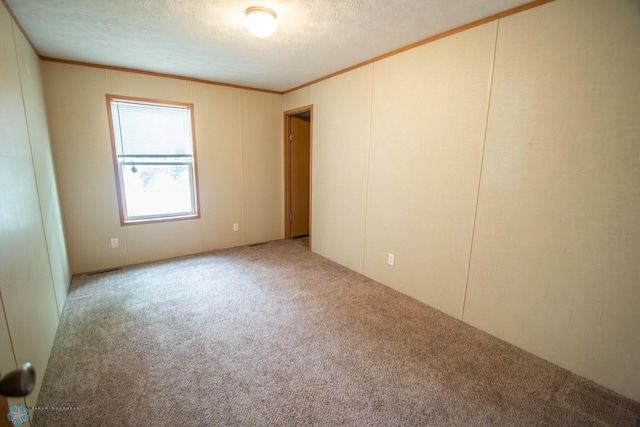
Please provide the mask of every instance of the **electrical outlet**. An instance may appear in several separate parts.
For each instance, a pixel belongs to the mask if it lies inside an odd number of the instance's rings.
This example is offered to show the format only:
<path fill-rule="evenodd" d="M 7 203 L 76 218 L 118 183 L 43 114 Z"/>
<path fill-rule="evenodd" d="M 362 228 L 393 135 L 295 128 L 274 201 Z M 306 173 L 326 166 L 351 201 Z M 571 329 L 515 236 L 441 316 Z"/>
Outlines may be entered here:
<path fill-rule="evenodd" d="M 395 264 L 395 255 L 393 254 L 388 254 L 388 263 L 390 266 L 394 266 Z"/>
<path fill-rule="evenodd" d="M 119 246 L 119 242 L 118 238 L 112 238 L 111 241 L 111 247 L 114 248 L 118 248 Z"/>
<path fill-rule="evenodd" d="M 239 230 L 239 223 L 234 223 L 233 226 L 233 230 L 234 232 L 238 232 Z"/>

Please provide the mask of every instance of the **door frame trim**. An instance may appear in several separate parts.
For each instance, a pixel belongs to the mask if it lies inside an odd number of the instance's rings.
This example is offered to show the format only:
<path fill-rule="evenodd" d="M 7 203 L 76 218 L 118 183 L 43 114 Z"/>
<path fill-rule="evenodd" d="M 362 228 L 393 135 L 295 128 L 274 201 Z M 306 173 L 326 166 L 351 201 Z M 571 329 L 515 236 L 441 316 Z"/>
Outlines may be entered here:
<path fill-rule="evenodd" d="M 285 191 L 284 200 L 284 221 L 285 239 L 291 239 L 291 224 L 289 220 L 291 212 L 291 207 L 289 202 L 291 197 L 291 159 L 289 147 L 290 121 L 290 117 L 303 112 L 309 111 L 310 115 L 310 159 L 309 166 L 310 170 L 309 183 L 309 247 L 311 250 L 312 240 L 312 180 L 313 176 L 312 172 L 313 168 L 313 104 L 290 110 L 284 111 L 284 187 Z"/>

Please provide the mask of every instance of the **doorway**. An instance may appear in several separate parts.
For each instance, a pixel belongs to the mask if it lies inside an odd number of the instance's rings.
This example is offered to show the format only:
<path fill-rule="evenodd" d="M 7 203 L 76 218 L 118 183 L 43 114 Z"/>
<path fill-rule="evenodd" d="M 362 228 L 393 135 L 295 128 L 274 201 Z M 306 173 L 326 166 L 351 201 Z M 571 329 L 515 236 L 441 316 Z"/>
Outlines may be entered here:
<path fill-rule="evenodd" d="M 311 105 L 284 112 L 285 139 L 284 143 L 285 163 L 285 239 L 309 238 L 309 245 L 311 249 L 311 230 L 312 226 L 311 215 L 311 172 L 313 109 Z"/>

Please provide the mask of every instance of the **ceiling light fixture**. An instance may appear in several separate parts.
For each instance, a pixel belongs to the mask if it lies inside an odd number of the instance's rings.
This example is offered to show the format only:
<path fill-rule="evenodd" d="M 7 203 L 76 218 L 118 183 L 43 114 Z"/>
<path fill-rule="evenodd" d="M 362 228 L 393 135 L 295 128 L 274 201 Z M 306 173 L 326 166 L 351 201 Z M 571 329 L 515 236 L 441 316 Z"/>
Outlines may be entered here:
<path fill-rule="evenodd" d="M 245 10 L 246 17 L 245 24 L 250 33 L 255 36 L 261 38 L 266 38 L 274 34 L 277 28 L 276 13 L 270 9 L 258 6 L 249 8 Z"/>

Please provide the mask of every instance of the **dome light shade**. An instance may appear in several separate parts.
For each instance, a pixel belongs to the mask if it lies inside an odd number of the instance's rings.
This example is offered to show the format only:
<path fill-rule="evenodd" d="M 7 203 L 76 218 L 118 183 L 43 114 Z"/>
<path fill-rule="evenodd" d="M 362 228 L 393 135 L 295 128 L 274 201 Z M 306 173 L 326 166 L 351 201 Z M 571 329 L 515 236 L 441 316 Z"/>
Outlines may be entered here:
<path fill-rule="evenodd" d="M 251 7 L 245 10 L 246 17 L 245 24 L 250 33 L 259 38 L 266 38 L 274 34 L 277 28 L 276 13 L 270 9 L 262 7 Z"/>

